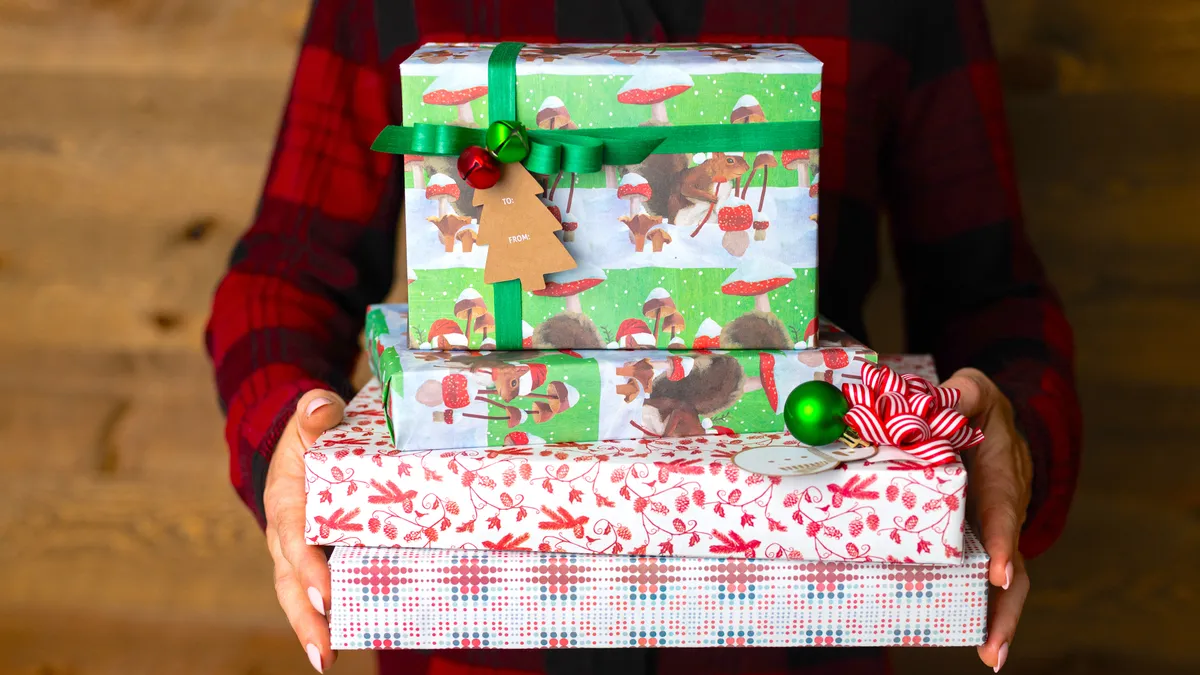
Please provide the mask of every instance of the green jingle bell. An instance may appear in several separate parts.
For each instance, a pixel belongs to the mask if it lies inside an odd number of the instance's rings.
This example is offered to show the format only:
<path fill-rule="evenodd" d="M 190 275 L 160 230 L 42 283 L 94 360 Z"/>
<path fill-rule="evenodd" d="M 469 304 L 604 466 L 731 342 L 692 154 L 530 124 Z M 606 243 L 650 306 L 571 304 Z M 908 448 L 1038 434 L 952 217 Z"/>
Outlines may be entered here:
<path fill-rule="evenodd" d="M 849 409 L 849 404 L 843 394 L 836 386 L 821 380 L 813 380 L 802 384 L 794 389 L 788 396 L 784 405 L 784 419 L 786 427 L 793 437 L 809 446 L 823 446 L 834 442 L 846 432 L 847 428 L 844 418 Z"/>
<path fill-rule="evenodd" d="M 522 161 L 528 155 L 530 148 L 530 141 L 525 127 L 518 122 L 512 121 L 498 121 L 491 124 L 486 131 L 485 139 L 487 149 L 494 154 L 501 163 L 514 163 Z"/>

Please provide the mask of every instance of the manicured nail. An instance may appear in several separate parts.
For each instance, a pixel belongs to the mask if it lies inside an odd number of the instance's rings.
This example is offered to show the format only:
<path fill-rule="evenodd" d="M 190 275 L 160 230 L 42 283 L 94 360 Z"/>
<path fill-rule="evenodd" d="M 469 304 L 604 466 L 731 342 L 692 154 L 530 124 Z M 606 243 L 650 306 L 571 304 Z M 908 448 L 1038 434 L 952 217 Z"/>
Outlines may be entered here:
<path fill-rule="evenodd" d="M 323 604 L 323 599 L 318 590 L 314 587 L 308 587 L 307 594 L 310 601 L 315 610 L 323 616 L 325 616 L 325 610 Z"/>
<path fill-rule="evenodd" d="M 306 646 L 305 650 L 312 666 L 318 673 L 323 673 L 321 666 L 321 658 L 319 650 L 316 645 L 310 643 Z"/>
<path fill-rule="evenodd" d="M 1009 588 L 1012 578 L 1014 572 L 1014 568 L 1011 561 L 1007 563 L 1005 570 L 1005 581 L 1002 588 L 1006 590 Z"/>
<path fill-rule="evenodd" d="M 1005 663 L 1009 649 L 1009 643 L 1003 643 L 998 652 L 997 664 L 994 668 L 994 672 L 998 673 Z"/>
<path fill-rule="evenodd" d="M 305 411 L 305 416 L 310 417 L 319 409 L 331 403 L 331 401 L 325 398 L 318 397 L 312 400 L 308 405 Z"/>

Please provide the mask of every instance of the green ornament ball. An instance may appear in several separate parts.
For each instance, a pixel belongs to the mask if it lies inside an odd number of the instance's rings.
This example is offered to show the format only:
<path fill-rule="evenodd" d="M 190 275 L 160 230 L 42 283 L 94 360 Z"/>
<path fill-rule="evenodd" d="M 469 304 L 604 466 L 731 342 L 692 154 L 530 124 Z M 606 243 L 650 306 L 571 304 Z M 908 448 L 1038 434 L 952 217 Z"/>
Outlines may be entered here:
<path fill-rule="evenodd" d="M 821 380 L 813 380 L 802 384 L 794 389 L 789 395 L 784 405 L 784 418 L 787 429 L 795 439 L 811 446 L 820 446 L 834 443 L 848 428 L 843 418 L 849 409 L 849 405 L 843 394 L 836 386 Z"/>
<path fill-rule="evenodd" d="M 488 127 L 485 137 L 487 149 L 494 154 L 501 163 L 514 163 L 522 161 L 529 154 L 530 144 L 528 134 L 524 126 L 518 122 L 512 121 L 498 121 L 493 123 Z"/>

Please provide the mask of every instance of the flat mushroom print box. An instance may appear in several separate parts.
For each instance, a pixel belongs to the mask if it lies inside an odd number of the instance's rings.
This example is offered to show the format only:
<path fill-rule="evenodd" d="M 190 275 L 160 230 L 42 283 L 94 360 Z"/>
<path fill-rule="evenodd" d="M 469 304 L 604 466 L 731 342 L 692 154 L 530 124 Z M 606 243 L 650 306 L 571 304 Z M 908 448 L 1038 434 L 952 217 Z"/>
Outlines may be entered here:
<path fill-rule="evenodd" d="M 514 551 L 336 548 L 330 561 L 332 588 L 330 622 L 332 649 L 476 649 L 640 647 L 877 646 L 976 646 L 986 641 L 988 600 L 987 555 L 973 534 L 967 532 L 963 562 L 952 566 L 925 568 L 882 563 L 853 564 L 810 561 L 601 556 Z"/>
<path fill-rule="evenodd" d="M 565 442 L 605 441 L 784 431 L 783 406 L 789 392 L 804 381 L 820 379 L 839 385 L 858 380 L 863 363 L 878 361 L 875 353 L 832 325 L 822 322 L 817 349 L 794 351 L 729 351 L 702 349 L 621 351 L 585 350 L 498 352 L 409 351 L 405 347 L 404 305 L 379 305 L 369 308 L 366 334 L 374 373 L 383 385 L 384 409 L 395 447 L 404 450 L 460 449 Z"/>
<path fill-rule="evenodd" d="M 635 166 L 607 166 L 597 173 L 538 176 L 545 188 L 541 198 L 562 225 L 559 236 L 577 263 L 577 268 L 547 275 L 545 290 L 521 292 L 521 313 L 533 348 L 601 349 L 660 348 L 711 336 L 725 349 L 795 349 L 815 346 L 808 328 L 816 317 L 818 150 L 779 148 L 753 152 L 654 154 Z M 518 121 L 529 127 L 559 130 L 820 121 L 821 63 L 796 45 L 526 45 L 516 62 Z M 483 281 L 488 248 L 478 243 L 480 208 L 473 204 L 474 190 L 459 177 L 453 156 L 405 156 L 405 211 L 413 349 L 485 349 L 494 343 L 496 315 L 492 288 Z M 428 44 L 401 64 L 404 124 L 487 126 L 489 45 Z"/>
<path fill-rule="evenodd" d="M 393 448 L 387 435 L 378 382 L 373 380 L 348 406 L 344 423 L 323 435 L 306 455 L 306 540 L 312 545 L 538 550 L 571 553 L 671 555 L 689 557 L 799 558 L 807 560 L 955 565 L 962 557 L 966 471 L 958 461 L 936 467 L 895 448 L 850 448 L 838 443 L 811 449 L 782 433 L 589 443 L 531 444 L 479 449 L 402 452 Z"/>

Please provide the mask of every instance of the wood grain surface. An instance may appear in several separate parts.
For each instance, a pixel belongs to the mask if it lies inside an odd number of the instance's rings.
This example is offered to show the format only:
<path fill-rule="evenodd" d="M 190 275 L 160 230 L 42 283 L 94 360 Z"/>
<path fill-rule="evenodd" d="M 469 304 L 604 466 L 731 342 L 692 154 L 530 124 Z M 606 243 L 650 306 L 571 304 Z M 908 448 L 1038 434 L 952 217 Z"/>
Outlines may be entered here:
<path fill-rule="evenodd" d="M 308 663 L 274 600 L 269 561 L 258 530 L 230 489 L 220 418 L 201 335 L 211 295 L 235 239 L 253 213 L 308 5 L 302 0 L 0 0 L 0 439 L 6 458 L 0 482 L 0 674 L 241 673 L 305 672 Z M 1131 3 L 1114 0 L 994 0 L 989 3 L 1002 64 L 1030 232 L 1067 305 L 1076 333 L 1087 436 L 1084 473 L 1068 529 L 1055 549 L 1030 564 L 1034 589 L 1005 673 L 1185 673 L 1200 669 L 1193 639 L 1200 602 L 1195 560 L 1200 554 L 1200 467 L 1187 446 L 1197 436 L 1200 368 L 1189 351 L 1200 332 L 1200 227 L 1200 8 L 1194 0 Z M 884 278 L 869 308 L 875 347 L 889 352 L 902 349 L 894 268 L 885 260 Z M 982 672 L 972 650 L 914 650 L 895 654 L 901 674 Z M 336 673 L 373 673 L 370 654 L 344 654 Z"/>

